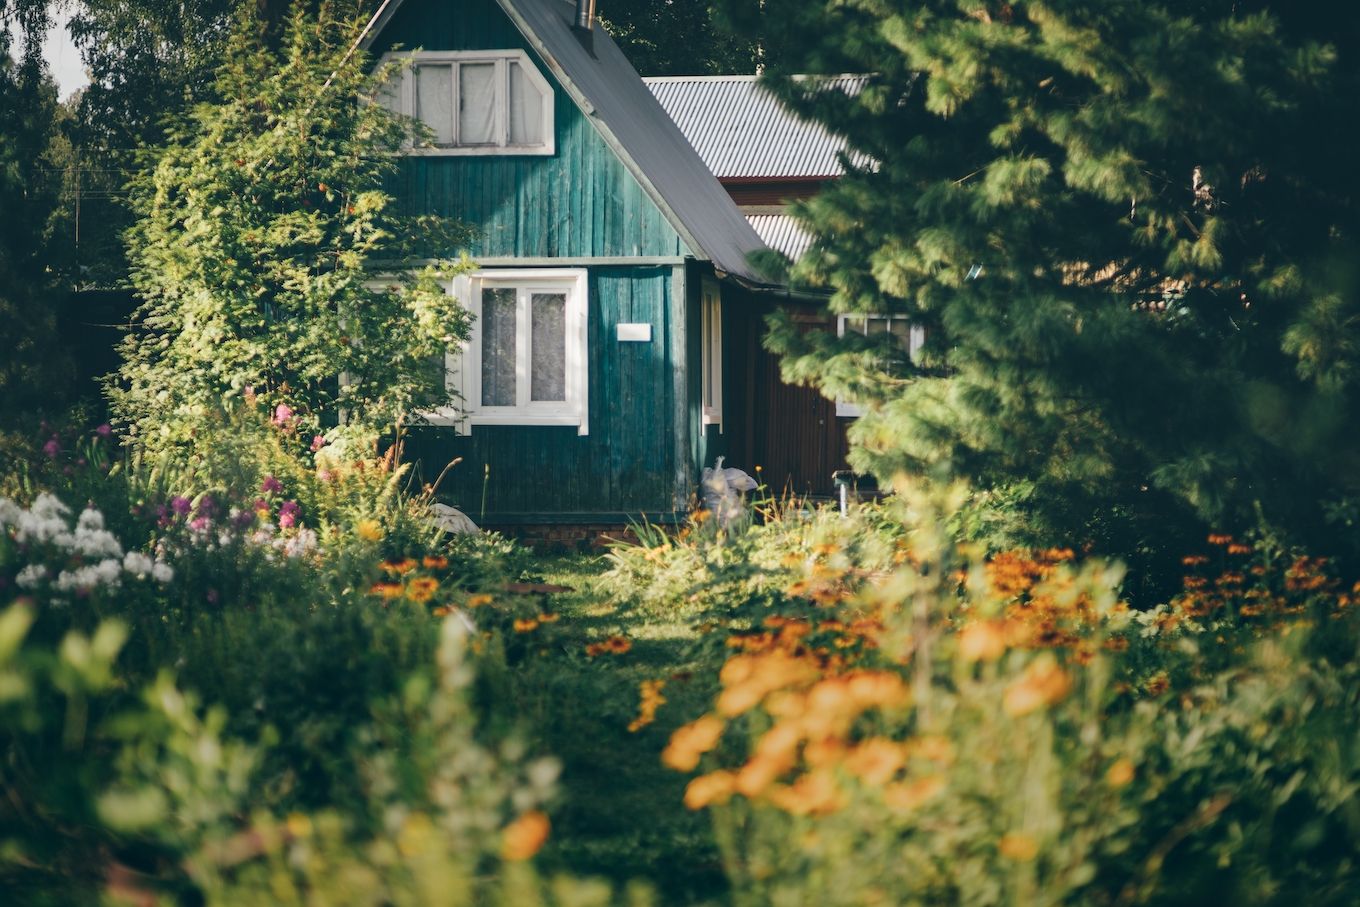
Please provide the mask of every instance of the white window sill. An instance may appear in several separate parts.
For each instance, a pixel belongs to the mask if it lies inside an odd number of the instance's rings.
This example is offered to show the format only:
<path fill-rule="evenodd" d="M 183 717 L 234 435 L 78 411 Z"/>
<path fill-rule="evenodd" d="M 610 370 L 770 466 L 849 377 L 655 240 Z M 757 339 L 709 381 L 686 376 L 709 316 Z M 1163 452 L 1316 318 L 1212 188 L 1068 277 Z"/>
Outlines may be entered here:
<path fill-rule="evenodd" d="M 429 147 L 411 146 L 403 149 L 402 154 L 409 156 L 431 157 L 454 156 L 553 156 L 556 150 L 551 146 L 477 146 L 455 147 Z"/>

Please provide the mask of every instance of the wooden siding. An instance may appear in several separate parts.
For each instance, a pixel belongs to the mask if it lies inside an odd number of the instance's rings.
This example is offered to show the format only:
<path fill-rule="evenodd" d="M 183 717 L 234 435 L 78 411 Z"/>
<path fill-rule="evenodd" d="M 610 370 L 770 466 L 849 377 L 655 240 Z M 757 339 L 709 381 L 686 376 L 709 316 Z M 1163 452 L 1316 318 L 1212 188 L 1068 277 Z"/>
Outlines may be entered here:
<path fill-rule="evenodd" d="M 459 507 L 480 523 L 484 476 L 490 468 L 486 489 L 486 522 L 557 513 L 575 514 L 664 513 L 674 510 L 677 495 L 689 493 L 677 481 L 691 466 L 677 461 L 686 444 L 684 421 L 674 415 L 687 404 L 677 400 L 676 375 L 686 373 L 676 362 L 681 302 L 673 299 L 671 267 L 591 268 L 589 278 L 589 435 L 579 437 L 574 427 L 478 426 L 463 437 L 446 428 L 413 429 L 407 457 L 415 461 L 422 481 L 431 481 L 456 456 L 464 459 L 449 471 L 439 490 L 439 498 Z M 652 324 L 651 342 L 618 342 L 615 327 L 622 322 Z"/>
<path fill-rule="evenodd" d="M 773 308 L 769 302 L 749 298 L 750 294 L 739 294 L 748 298 L 746 304 L 737 306 L 725 320 L 725 339 L 731 338 L 726 360 L 733 370 L 728 373 L 742 390 L 738 395 L 728 394 L 724 448 L 731 464 L 753 473 L 756 465 L 762 466 L 761 477 L 774 494 L 825 496 L 835 494 L 831 476 L 834 470 L 847 469 L 848 443 L 846 433 L 850 420 L 835 416 L 835 403 L 813 388 L 788 384 L 782 380 L 778 357 L 764 348 L 765 317 Z M 834 322 L 811 307 L 784 304 L 795 312 L 803 330 L 834 330 Z"/>
<path fill-rule="evenodd" d="M 373 49 L 375 56 L 392 49 L 455 50 L 524 49 L 554 89 L 556 152 L 550 156 L 498 155 L 458 156 L 415 156 L 404 159 L 389 188 L 414 213 L 430 213 L 451 217 L 476 226 L 481 234 L 468 251 L 474 256 L 523 257 L 668 256 L 692 255 L 669 222 L 493 0 L 472 0 L 459 4 L 411 0 L 400 9 Z M 450 255 L 459 250 L 427 250 L 430 256 Z"/>

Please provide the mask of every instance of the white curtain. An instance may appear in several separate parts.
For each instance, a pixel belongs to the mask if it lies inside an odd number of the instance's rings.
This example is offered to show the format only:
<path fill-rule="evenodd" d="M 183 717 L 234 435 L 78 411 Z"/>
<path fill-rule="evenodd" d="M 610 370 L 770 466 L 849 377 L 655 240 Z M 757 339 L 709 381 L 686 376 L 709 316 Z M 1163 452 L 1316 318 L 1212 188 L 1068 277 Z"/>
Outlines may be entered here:
<path fill-rule="evenodd" d="M 498 144 L 495 128 L 495 64 L 491 63 L 462 64 L 459 73 L 459 145 Z"/>
<path fill-rule="evenodd" d="M 436 145 L 447 146 L 453 144 L 452 67 L 446 65 L 425 65 L 416 67 L 416 116 L 433 131 Z"/>
<path fill-rule="evenodd" d="M 531 297 L 531 401 L 565 401 L 566 395 L 565 379 L 566 375 L 565 355 L 566 349 L 566 295 L 561 293 L 533 293 Z"/>
<path fill-rule="evenodd" d="M 481 404 L 487 406 L 514 406 L 517 402 L 516 357 L 517 313 L 516 291 L 512 288 L 489 288 L 482 291 L 481 332 Z"/>
<path fill-rule="evenodd" d="M 544 99 L 539 89 L 529 78 L 519 63 L 511 61 L 509 65 L 509 143 L 513 145 L 538 145 L 543 143 L 543 107 Z"/>

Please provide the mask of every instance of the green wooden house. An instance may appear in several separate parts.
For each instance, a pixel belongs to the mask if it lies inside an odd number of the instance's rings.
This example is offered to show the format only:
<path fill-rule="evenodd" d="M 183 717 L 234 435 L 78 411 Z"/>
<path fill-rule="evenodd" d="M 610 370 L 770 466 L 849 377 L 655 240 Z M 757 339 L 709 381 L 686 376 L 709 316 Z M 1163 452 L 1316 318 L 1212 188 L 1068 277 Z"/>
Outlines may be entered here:
<path fill-rule="evenodd" d="M 363 44 L 377 59 L 403 62 L 382 102 L 427 124 L 434 138 L 406 154 L 395 190 L 412 210 L 456 217 L 480 230 L 470 253 L 479 270 L 449 285 L 476 317 L 472 340 L 446 357 L 448 380 L 464 401 L 460 408 L 428 415 L 431 425 L 414 430 L 408 453 L 428 482 L 459 457 L 444 477 L 438 494 L 486 526 L 616 526 L 644 514 L 654 521 L 674 520 L 688 509 L 702 466 L 725 452 L 725 414 L 742 410 L 741 367 L 723 348 L 725 325 L 774 289 L 747 261 L 764 244 L 608 35 L 592 26 L 590 0 L 388 0 L 371 22 Z"/>

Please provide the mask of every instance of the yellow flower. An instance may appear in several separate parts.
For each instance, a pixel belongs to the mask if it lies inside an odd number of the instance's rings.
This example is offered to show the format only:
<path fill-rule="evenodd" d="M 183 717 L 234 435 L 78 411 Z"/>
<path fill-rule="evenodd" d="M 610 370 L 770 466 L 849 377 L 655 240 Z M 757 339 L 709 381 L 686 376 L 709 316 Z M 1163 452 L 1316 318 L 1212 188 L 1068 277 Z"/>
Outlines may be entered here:
<path fill-rule="evenodd" d="M 421 603 L 430 601 L 439 585 L 439 581 L 431 577 L 418 577 L 409 581 L 406 588 L 406 596 L 415 601 Z"/>
<path fill-rule="evenodd" d="M 355 525 L 355 531 L 358 537 L 366 541 L 375 542 L 380 541 L 383 537 L 383 530 L 381 525 L 376 519 L 361 519 Z"/>
<path fill-rule="evenodd" d="M 1038 854 L 1038 843 L 1030 836 L 1023 833 L 1008 833 L 1001 838 L 998 844 L 998 848 L 1001 855 L 1018 862 L 1027 862 L 1034 859 Z"/>
<path fill-rule="evenodd" d="M 397 843 L 398 849 L 403 856 L 412 857 L 424 851 L 434 828 L 433 822 L 423 813 L 417 812 L 411 814 L 404 822 L 397 836 Z"/>
<path fill-rule="evenodd" d="M 514 861 L 521 861 L 530 859 L 539 851 L 548 838 L 550 830 L 550 822 L 546 815 L 536 810 L 521 815 L 503 830 L 501 854 L 504 859 Z"/>
<path fill-rule="evenodd" d="M 1127 758 L 1119 758 L 1108 768 L 1106 775 L 1106 781 L 1111 787 L 1120 788 L 1130 783 L 1135 775 L 1135 768 L 1131 760 Z"/>
<path fill-rule="evenodd" d="M 295 839 L 307 838 L 312 834 L 313 826 L 310 818 L 303 813 L 293 812 L 288 815 L 285 822 L 285 826 L 289 835 Z"/>

